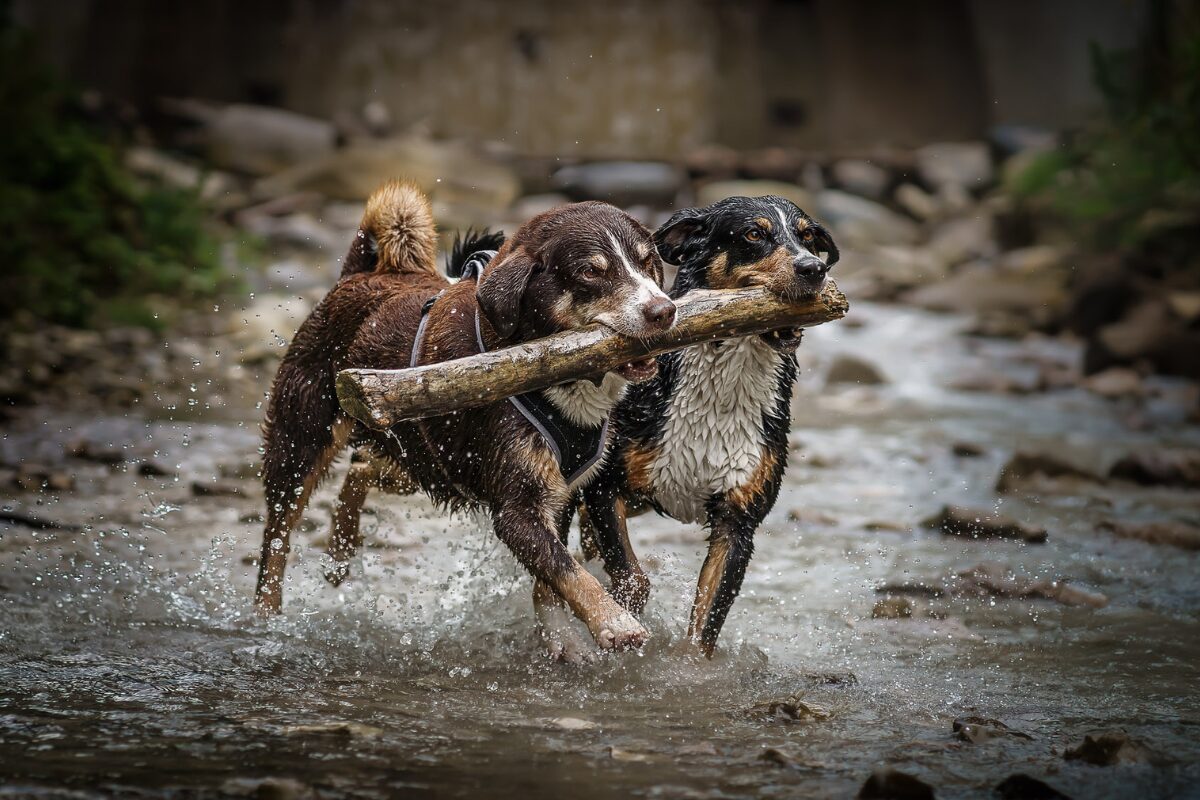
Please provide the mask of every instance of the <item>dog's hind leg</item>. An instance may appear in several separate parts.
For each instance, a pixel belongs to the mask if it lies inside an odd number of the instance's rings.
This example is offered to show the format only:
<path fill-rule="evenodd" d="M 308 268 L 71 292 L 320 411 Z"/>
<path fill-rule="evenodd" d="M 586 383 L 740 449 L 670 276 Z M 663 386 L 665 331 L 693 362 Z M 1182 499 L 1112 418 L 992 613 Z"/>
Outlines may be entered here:
<path fill-rule="evenodd" d="M 277 378 L 265 438 L 263 470 L 266 516 L 254 604 L 261 615 L 279 613 L 282 603 L 283 580 L 290 548 L 290 535 L 304 511 L 313 491 L 349 438 L 354 422 L 338 416 L 331 386 L 316 396 L 288 384 L 304 380 L 298 371 L 286 374 L 284 365 Z"/>
<path fill-rule="evenodd" d="M 584 490 L 585 513 L 581 511 L 581 539 L 591 542 L 600 555 L 611 581 L 612 593 L 615 599 L 634 614 L 640 615 L 644 609 L 650 590 L 650 583 L 639 563 L 628 538 L 626 501 L 609 487 L 590 487 Z"/>
<path fill-rule="evenodd" d="M 326 580 L 336 587 L 349 575 L 349 563 L 357 553 L 362 543 L 360 524 L 362 508 L 370 491 L 376 489 L 392 494 L 409 495 L 417 491 L 418 486 L 401 466 L 372 454 L 368 446 L 354 449 L 350 466 L 332 511 L 331 528 L 326 550 L 333 563 L 325 572 Z"/>

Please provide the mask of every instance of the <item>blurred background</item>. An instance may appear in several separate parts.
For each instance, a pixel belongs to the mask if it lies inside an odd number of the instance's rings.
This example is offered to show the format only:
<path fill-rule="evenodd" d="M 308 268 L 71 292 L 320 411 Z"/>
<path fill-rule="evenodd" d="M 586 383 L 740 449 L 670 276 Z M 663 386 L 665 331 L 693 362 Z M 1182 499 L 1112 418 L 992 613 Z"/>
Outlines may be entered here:
<path fill-rule="evenodd" d="M 804 790 L 847 796 L 877 764 L 898 765 L 953 796 L 976 796 L 1022 765 L 1076 797 L 1180 796 L 1196 789 L 1200 617 L 1200 6 L 1186 0 L 926 0 L 904 3 L 828 0 L 535 2 L 335 0 L 0 0 L 0 480 L 0 668 L 10 691 L 0 701 L 0 778 L 41 787 L 90 787 L 106 764 L 115 786 L 266 796 L 338 795 L 372 782 L 451 794 L 522 784 L 544 756 L 565 765 L 529 792 L 602 773 L 586 796 L 659 789 L 660 796 L 759 795 Z M 365 580 L 334 593 L 320 582 L 320 557 L 337 483 L 323 489 L 305 518 L 289 602 L 303 613 L 266 629 L 248 617 L 261 517 L 256 430 L 273 373 L 294 331 L 335 280 L 370 190 L 394 175 L 414 180 L 431 195 L 444 245 L 469 225 L 509 230 L 555 204 L 608 199 L 654 228 L 676 209 L 741 194 L 782 194 L 830 227 L 844 254 L 833 273 L 853 306 L 848 319 L 810 331 L 801 350 L 790 469 L 715 665 L 678 670 L 664 646 L 679 639 L 704 533 L 660 518 L 637 522 L 634 540 L 655 579 L 654 644 L 641 666 L 607 664 L 578 682 L 531 662 L 527 587 L 477 520 L 450 521 L 421 498 L 372 498 L 366 520 Z M 728 717 L 782 693 L 813 700 L 817 728 Z M 646 722 L 613 711 L 631 697 L 665 718 L 688 706 L 671 747 Z M 1097 728 L 1119 741 L 1067 762 L 1062 755 Z M 949 721 L 975 714 L 990 725 L 991 752 Z M 254 758 L 234 759 L 225 738 L 262 749 Z M 397 692 L 413 716 L 396 722 Z M 853 678 L 822 683 L 814 669 Z"/>

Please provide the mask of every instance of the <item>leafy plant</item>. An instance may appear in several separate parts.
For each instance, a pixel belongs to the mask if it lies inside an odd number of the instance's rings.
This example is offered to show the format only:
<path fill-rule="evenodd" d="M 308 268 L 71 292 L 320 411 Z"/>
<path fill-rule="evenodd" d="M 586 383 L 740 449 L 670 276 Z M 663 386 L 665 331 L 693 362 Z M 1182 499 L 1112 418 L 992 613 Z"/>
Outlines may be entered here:
<path fill-rule="evenodd" d="M 85 327 L 105 320 L 154 326 L 154 316 L 147 303 L 150 295 L 166 295 L 185 302 L 213 294 L 227 281 L 220 267 L 217 241 L 206 227 L 206 213 L 194 192 L 145 184 L 135 179 L 122 165 L 120 145 L 86 120 L 74 92 L 40 64 L 27 34 L 4 22 L 0 8 L 0 107 L 5 109 L 5 134 L 0 139 L 0 278 L 0 318 L 10 321 L 17 317 Z"/>

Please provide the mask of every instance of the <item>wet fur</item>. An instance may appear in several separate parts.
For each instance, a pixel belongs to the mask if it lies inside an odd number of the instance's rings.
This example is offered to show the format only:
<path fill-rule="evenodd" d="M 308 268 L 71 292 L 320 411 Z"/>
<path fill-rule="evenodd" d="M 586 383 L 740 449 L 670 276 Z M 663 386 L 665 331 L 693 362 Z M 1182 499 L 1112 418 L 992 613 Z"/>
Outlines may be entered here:
<path fill-rule="evenodd" d="M 587 317 L 621 304 L 642 288 L 631 276 L 613 275 L 606 281 L 580 278 L 581 262 L 590 257 L 588 241 L 633 252 L 646 247 L 654 258 L 642 264 L 648 275 L 662 274 L 648 231 L 626 214 L 603 203 L 573 204 L 537 216 L 501 245 L 502 235 L 485 233 L 459 241 L 450 255 L 452 273 L 476 250 L 500 246 L 479 281 L 449 283 L 434 266 L 435 235 L 426 199 L 410 186 L 391 182 L 372 196 L 338 282 L 300 327 L 276 374 L 265 424 L 263 473 L 267 512 L 255 605 L 264 613 L 279 612 L 291 534 L 312 493 L 336 455 L 351 444 L 370 454 L 370 462 L 348 475 L 335 516 L 329 551 L 342 565 L 358 545 L 358 510 L 381 470 L 392 468 L 392 481 L 406 491 L 419 489 L 447 509 L 470 508 L 490 513 L 497 535 L 538 580 L 584 621 L 601 647 L 639 646 L 646 633 L 572 557 L 563 544 L 572 509 L 571 494 L 546 443 L 512 405 L 506 402 L 396 426 L 386 434 L 365 428 L 342 413 L 333 386 L 337 372 L 348 367 L 408 368 L 423 303 L 442 292 L 431 312 L 418 364 L 476 354 L 475 320 L 477 311 L 487 348 L 525 341 L 592 321 Z"/>
<path fill-rule="evenodd" d="M 792 389 L 797 374 L 796 359 L 787 339 L 768 335 L 705 344 L 659 356 L 659 374 L 654 380 L 631 388 L 615 412 L 613 452 L 599 476 L 584 491 L 586 511 L 585 548 L 599 553 L 612 580 L 614 596 L 639 614 L 650 588 L 629 543 L 626 527 L 627 510 L 650 508 L 681 520 L 705 525 L 710 547 L 698 583 L 688 634 L 711 656 L 729 610 L 739 592 L 753 549 L 754 532 L 774 505 L 787 464 Z M 675 214 L 654 236 L 663 258 L 680 266 L 671 294 L 675 299 L 695 288 L 767 287 L 784 296 L 795 297 L 818 292 L 827 271 L 838 259 L 837 248 L 828 232 L 789 201 L 779 197 L 731 198 L 704 209 L 688 209 Z M 746 238 L 753 227 L 758 241 Z"/>

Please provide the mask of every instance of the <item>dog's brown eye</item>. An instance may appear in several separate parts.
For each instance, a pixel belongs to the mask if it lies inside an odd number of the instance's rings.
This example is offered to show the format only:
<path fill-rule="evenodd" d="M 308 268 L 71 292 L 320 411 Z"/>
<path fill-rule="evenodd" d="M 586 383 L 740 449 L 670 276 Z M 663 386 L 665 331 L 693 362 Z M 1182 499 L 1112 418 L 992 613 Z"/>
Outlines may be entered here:
<path fill-rule="evenodd" d="M 757 228 L 751 228 L 745 233 L 745 237 L 748 241 L 755 242 L 760 241 L 763 237 L 763 232 Z"/>
<path fill-rule="evenodd" d="M 586 280 L 593 280 L 599 277 L 599 271 L 594 267 L 585 267 L 580 275 Z"/>
<path fill-rule="evenodd" d="M 810 230 L 805 230 L 802 235 L 802 241 L 808 243 L 812 242 L 815 238 L 814 233 Z"/>

